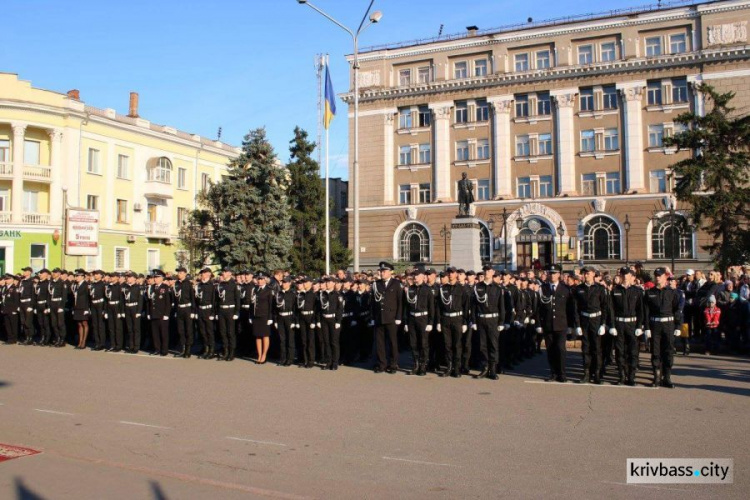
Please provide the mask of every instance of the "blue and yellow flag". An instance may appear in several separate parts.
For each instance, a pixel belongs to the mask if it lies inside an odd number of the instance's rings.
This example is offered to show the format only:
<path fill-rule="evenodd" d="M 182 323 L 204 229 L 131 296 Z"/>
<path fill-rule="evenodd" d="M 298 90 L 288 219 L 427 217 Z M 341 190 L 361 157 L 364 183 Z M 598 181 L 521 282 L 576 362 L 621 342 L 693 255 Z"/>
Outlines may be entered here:
<path fill-rule="evenodd" d="M 325 87 L 325 99 L 324 122 L 325 129 L 328 129 L 331 122 L 336 113 L 335 96 L 329 72 L 329 68 L 326 64 Z"/>

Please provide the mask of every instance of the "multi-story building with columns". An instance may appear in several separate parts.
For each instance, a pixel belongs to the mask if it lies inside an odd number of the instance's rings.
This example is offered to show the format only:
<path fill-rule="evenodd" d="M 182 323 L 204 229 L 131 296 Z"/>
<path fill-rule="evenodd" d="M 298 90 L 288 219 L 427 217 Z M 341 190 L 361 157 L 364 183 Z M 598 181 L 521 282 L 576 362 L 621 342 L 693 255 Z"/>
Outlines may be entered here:
<path fill-rule="evenodd" d="M 119 270 L 131 269 L 142 272 L 156 268 L 173 269 L 181 248 L 178 237 L 180 224 L 195 205 L 197 193 L 225 173 L 227 163 L 239 154 L 239 149 L 226 144 L 152 123 L 138 116 L 137 94 L 131 94 L 128 115 L 119 114 L 113 109 L 98 109 L 83 103 L 77 90 L 63 94 L 35 88 L 11 74 L 0 73 L 0 271 L 17 272 L 27 264 L 36 269 L 56 267 Z M 63 205 L 99 210 L 98 257 L 62 257 Z"/>
<path fill-rule="evenodd" d="M 684 112 L 704 113 L 707 104 L 697 85 L 706 82 L 720 91 L 735 91 L 734 105 L 741 113 L 750 103 L 750 47 L 747 35 L 750 1 L 731 0 L 692 4 L 680 3 L 546 22 L 538 22 L 482 31 L 473 25 L 462 35 L 369 48 L 360 52 L 360 256 L 365 268 L 385 259 L 441 265 L 450 260 L 449 229 L 457 210 L 457 182 L 465 171 L 475 185 L 475 214 L 481 221 L 482 258 L 502 267 L 507 257 L 509 267 L 526 267 L 535 262 L 585 262 L 612 270 L 628 260 L 646 260 L 649 267 L 670 262 L 674 255 L 677 269 L 706 265 L 711 257 L 701 248 L 710 237 L 694 226 L 687 207 L 673 203 L 671 165 L 693 153 L 664 147 L 663 139 L 681 130 L 675 118 Z M 352 92 L 342 96 L 351 106 Z M 350 131 L 354 117 L 350 106 Z"/>

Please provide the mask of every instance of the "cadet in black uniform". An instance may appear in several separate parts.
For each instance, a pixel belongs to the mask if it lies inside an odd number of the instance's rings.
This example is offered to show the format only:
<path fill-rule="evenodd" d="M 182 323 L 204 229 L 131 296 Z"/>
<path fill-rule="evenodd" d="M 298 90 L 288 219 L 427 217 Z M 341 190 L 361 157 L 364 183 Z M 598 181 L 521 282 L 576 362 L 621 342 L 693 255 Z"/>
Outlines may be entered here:
<path fill-rule="evenodd" d="M 318 326 L 320 330 L 323 351 L 321 360 L 323 364 L 322 369 L 326 369 L 337 370 L 340 356 L 340 338 L 341 318 L 343 306 L 343 300 L 335 289 L 336 285 L 336 278 L 325 278 L 318 294 L 319 316 Z"/>
<path fill-rule="evenodd" d="M 231 269 L 223 268 L 221 275 L 221 281 L 218 283 L 216 292 L 218 297 L 217 304 L 218 325 L 223 345 L 223 353 L 217 356 L 217 360 L 223 360 L 230 361 L 234 357 L 236 346 L 235 322 L 239 317 L 241 292 L 236 282 L 233 278 Z"/>
<path fill-rule="evenodd" d="M 679 298 L 675 290 L 667 286 L 668 276 L 665 268 L 658 268 L 653 272 L 656 280 L 656 286 L 646 291 L 644 301 L 645 316 L 649 325 L 646 331 L 646 337 L 651 339 L 651 346 L 653 377 L 652 387 L 658 387 L 660 383 L 663 387 L 674 388 L 671 378 L 671 372 L 674 355 L 674 336 L 678 336 L 682 333 L 676 325 L 680 325 L 682 320 L 679 304 Z"/>
<path fill-rule="evenodd" d="M 406 303 L 404 308 L 405 314 L 404 320 L 405 324 L 404 330 L 409 334 L 410 344 L 414 364 L 410 373 L 422 376 L 426 375 L 429 353 L 429 336 L 435 321 L 435 301 L 431 288 L 426 284 L 424 271 L 418 270 L 413 273 L 414 279 L 414 285 L 404 289 L 404 296 Z"/>
<path fill-rule="evenodd" d="M 618 377 L 616 385 L 623 383 L 630 386 L 635 385 L 635 378 L 638 362 L 638 342 L 637 337 L 643 334 L 644 315 L 643 310 L 643 291 L 635 285 L 635 276 L 629 267 L 622 267 L 619 272 L 623 283 L 615 285 L 610 296 L 612 308 L 611 314 L 616 331 L 615 344 L 615 358 L 618 370 Z"/>
<path fill-rule="evenodd" d="M 109 275 L 109 281 L 105 287 L 105 295 L 107 299 L 106 303 L 105 316 L 110 343 L 109 351 L 120 352 L 123 346 L 122 320 L 124 316 L 124 310 L 122 290 L 119 281 L 119 276 L 116 272 Z"/>
<path fill-rule="evenodd" d="M 20 295 L 18 287 L 19 280 L 14 276 L 7 273 L 4 277 L 5 284 L 2 288 L 2 307 L 0 311 L 3 317 L 3 324 L 6 335 L 6 344 L 17 344 L 19 326 L 19 312 L 21 308 Z"/>
<path fill-rule="evenodd" d="M 261 272 L 257 274 L 258 287 L 253 290 L 253 309 L 251 309 L 251 320 L 253 327 L 253 334 L 256 340 L 256 349 L 258 356 L 258 364 L 265 364 L 270 344 L 271 325 L 273 324 L 273 310 L 274 292 L 268 285 L 268 276 Z"/>
<path fill-rule="evenodd" d="M 176 313 L 176 326 L 182 349 L 180 353 L 174 356 L 177 357 L 190 358 L 194 334 L 193 327 L 193 321 L 196 317 L 195 310 L 195 299 L 193 286 L 188 279 L 187 273 L 187 269 L 179 266 L 176 270 L 178 280 L 173 285 L 173 291 L 175 299 Z"/>
<path fill-rule="evenodd" d="M 127 331 L 127 339 L 125 347 L 126 351 L 135 354 L 140 350 L 141 338 L 141 318 L 144 307 L 144 297 L 141 286 L 136 283 L 136 275 L 129 271 L 126 275 L 127 282 L 122 288 L 124 303 L 125 327 Z"/>
<path fill-rule="evenodd" d="M 49 321 L 49 315 L 51 310 L 49 301 L 50 295 L 50 291 L 49 270 L 45 268 L 40 270 L 38 274 L 39 280 L 34 289 L 35 293 L 36 316 L 40 331 L 40 341 L 38 345 L 46 345 L 50 342 L 51 333 Z"/>
<path fill-rule="evenodd" d="M 164 281 L 165 273 L 160 270 L 153 270 L 154 284 L 149 297 L 152 333 L 154 345 L 154 353 L 164 357 L 168 354 L 169 334 L 169 320 L 172 313 L 172 297 L 170 288 Z"/>
<path fill-rule="evenodd" d="M 480 276 L 481 280 L 475 284 L 472 291 L 473 310 L 473 324 L 478 333 L 482 367 L 476 378 L 482 378 L 486 377 L 494 380 L 498 379 L 496 367 L 499 361 L 499 334 L 504 328 L 501 319 L 505 317 L 505 307 L 503 291 L 493 281 L 494 271 L 491 266 L 485 266 Z"/>
<path fill-rule="evenodd" d="M 52 344 L 56 347 L 64 347 L 67 335 L 66 332 L 65 308 L 68 298 L 68 290 L 67 285 L 61 278 L 61 268 L 55 268 L 52 272 L 52 278 L 49 284 L 49 291 L 50 325 L 54 340 Z"/>
<path fill-rule="evenodd" d="M 340 340 L 342 355 L 342 363 L 346 365 L 352 365 L 357 357 L 358 353 L 359 309 L 359 296 L 357 292 L 359 285 L 350 278 L 346 278 L 343 284 L 343 288 L 340 294 L 343 300 L 343 304 L 341 324 L 341 336 Z"/>
<path fill-rule="evenodd" d="M 34 302 L 35 297 L 34 290 L 34 285 L 31 277 L 32 267 L 24 267 L 22 270 L 23 276 L 18 287 L 20 298 L 21 307 L 20 312 L 20 320 L 21 330 L 24 335 L 24 345 L 31 345 L 35 334 L 34 319 L 34 311 L 36 306 Z"/>
<path fill-rule="evenodd" d="M 312 292 L 312 284 L 309 278 L 305 277 L 299 281 L 296 297 L 297 324 L 300 338 L 300 343 L 302 351 L 301 361 L 304 368 L 313 368 L 315 361 L 315 330 L 316 322 L 315 313 L 316 301 L 314 292 Z"/>
<path fill-rule="evenodd" d="M 105 335 L 104 308 L 106 285 L 102 280 L 103 272 L 100 270 L 94 270 L 92 277 L 93 281 L 90 285 L 91 325 L 90 325 L 94 339 L 94 351 L 98 351 L 103 350 L 106 342 Z"/>
<path fill-rule="evenodd" d="M 71 294 L 73 298 L 72 315 L 77 327 L 78 337 L 78 342 L 75 349 L 85 349 L 89 330 L 89 321 L 91 317 L 91 307 L 90 288 L 89 284 L 85 279 L 85 272 L 82 268 L 75 271 L 75 281 L 71 288 Z"/>
<path fill-rule="evenodd" d="M 565 366 L 566 362 L 566 333 L 577 327 L 577 318 L 576 303 L 569 287 L 560 281 L 561 268 L 557 265 L 551 265 L 547 267 L 549 281 L 542 285 L 539 295 L 539 303 L 536 333 L 543 334 L 551 373 L 547 380 L 556 380 L 563 383 L 567 381 Z"/>
<path fill-rule="evenodd" d="M 580 382 L 584 383 L 590 381 L 596 384 L 601 384 L 600 371 L 602 363 L 601 337 L 606 333 L 606 324 L 608 308 L 608 302 L 606 290 L 603 286 L 595 282 L 595 270 L 589 266 L 581 268 L 584 278 L 584 283 L 577 287 L 574 293 L 577 309 L 580 316 L 579 324 L 576 328 L 576 334 L 582 338 L 583 370 L 583 375 Z"/>
<path fill-rule="evenodd" d="M 296 294 L 292 287 L 292 279 L 290 276 L 282 277 L 280 290 L 275 293 L 274 308 L 275 320 L 275 324 L 279 337 L 280 344 L 279 349 L 279 366 L 291 366 L 294 361 L 296 352 L 295 343 L 295 330 L 294 326 L 296 325 L 295 314 Z"/>
<path fill-rule="evenodd" d="M 200 281 L 196 286 L 195 292 L 197 312 L 198 328 L 200 334 L 203 341 L 204 347 L 202 354 L 202 359 L 210 359 L 214 354 L 215 345 L 214 330 L 214 323 L 217 314 L 216 311 L 217 304 L 216 299 L 216 287 L 212 280 L 212 272 L 210 268 L 205 268 L 200 271 Z"/>
<path fill-rule="evenodd" d="M 392 374 L 397 372 L 399 351 L 398 352 L 397 329 L 401 323 L 403 315 L 403 293 L 400 283 L 392 278 L 393 266 L 386 262 L 380 262 L 379 266 L 381 278 L 372 284 L 371 317 L 370 325 L 374 327 L 377 361 L 374 371 L 378 373 L 385 371 Z M 390 361 L 386 356 L 386 341 L 390 347 Z"/>
<path fill-rule="evenodd" d="M 462 359 L 462 335 L 468 331 L 467 318 L 468 305 L 464 303 L 466 296 L 463 286 L 457 281 L 457 268 L 449 267 L 446 271 L 448 275 L 448 283 L 441 285 L 438 291 L 437 309 L 441 318 L 437 328 L 443 335 L 447 368 L 440 376 L 451 376 L 461 378 L 460 364 Z"/>
<path fill-rule="evenodd" d="M 360 280 L 357 292 L 358 309 L 359 313 L 358 325 L 356 341 L 358 346 L 359 359 L 361 362 L 368 363 L 371 357 L 373 342 L 373 329 L 370 325 L 371 321 L 372 308 L 371 305 L 372 295 L 369 289 L 369 282 L 366 280 Z"/>

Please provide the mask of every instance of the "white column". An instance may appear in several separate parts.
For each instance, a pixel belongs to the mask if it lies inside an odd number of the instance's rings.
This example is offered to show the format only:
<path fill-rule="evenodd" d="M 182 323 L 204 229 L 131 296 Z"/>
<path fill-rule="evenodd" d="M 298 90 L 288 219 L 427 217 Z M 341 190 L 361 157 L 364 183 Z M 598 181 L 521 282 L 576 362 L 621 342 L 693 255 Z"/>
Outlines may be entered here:
<path fill-rule="evenodd" d="M 24 137 L 27 124 L 22 123 L 12 123 L 13 137 L 13 169 L 12 192 L 11 202 L 12 212 L 12 223 L 21 223 L 23 218 L 22 213 L 23 187 L 24 153 Z"/>
<path fill-rule="evenodd" d="M 388 109 L 383 117 L 384 121 L 384 205 L 390 205 L 394 204 L 395 191 L 394 184 L 394 112 Z"/>
<path fill-rule="evenodd" d="M 492 106 L 493 112 L 494 137 L 493 165 L 493 182 L 494 190 L 493 195 L 494 199 L 503 198 L 512 198 L 512 173 L 511 162 L 513 151 L 513 144 L 511 138 L 511 124 L 510 119 L 513 99 L 512 95 L 487 97 L 487 101 Z"/>
<path fill-rule="evenodd" d="M 453 104 L 452 100 L 445 102 L 438 102 L 429 104 L 429 108 L 433 111 L 434 141 L 434 152 L 433 163 L 434 169 L 433 178 L 436 185 L 434 190 L 435 194 L 435 201 L 439 201 L 448 202 L 452 201 L 451 188 L 450 124 L 451 112 Z"/>
<path fill-rule="evenodd" d="M 62 131 L 58 129 L 52 129 L 48 131 L 50 139 L 50 161 L 51 175 L 50 198 L 50 206 L 49 210 L 50 216 L 50 223 L 53 225 L 62 225 L 64 207 L 62 205 L 63 201 L 62 184 L 62 173 L 63 167 L 61 146 L 62 142 Z"/>
<path fill-rule="evenodd" d="M 574 118 L 575 113 L 574 109 L 578 88 L 556 90 L 549 92 L 556 102 L 556 115 L 555 120 L 556 124 L 558 180 L 559 184 L 559 195 L 575 195 L 577 191 L 575 158 L 577 146 L 575 135 Z"/>
<path fill-rule="evenodd" d="M 636 81 L 616 84 L 623 97 L 624 107 L 624 127 L 626 160 L 625 165 L 627 182 L 626 192 L 645 192 L 644 167 L 644 154 L 642 108 L 642 99 L 646 85 L 646 81 Z"/>

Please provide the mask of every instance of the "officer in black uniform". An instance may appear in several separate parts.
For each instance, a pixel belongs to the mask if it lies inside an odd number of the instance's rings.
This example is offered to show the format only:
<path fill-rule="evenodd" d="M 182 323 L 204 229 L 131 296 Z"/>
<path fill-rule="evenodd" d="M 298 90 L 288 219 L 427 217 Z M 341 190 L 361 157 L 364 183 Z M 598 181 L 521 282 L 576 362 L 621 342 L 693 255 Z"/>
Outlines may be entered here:
<path fill-rule="evenodd" d="M 646 291 L 644 299 L 644 313 L 649 325 L 646 331 L 646 337 L 651 339 L 651 357 L 653 372 L 653 387 L 658 387 L 660 383 L 663 387 L 674 388 L 674 384 L 671 380 L 671 374 L 675 349 L 674 344 L 674 337 L 679 336 L 681 332 L 677 325 L 681 325 L 682 320 L 677 291 L 667 285 L 668 277 L 666 269 L 661 267 L 654 271 L 656 286 Z"/>
<path fill-rule="evenodd" d="M 126 351 L 135 354 L 140 350 L 141 338 L 141 317 L 143 313 L 144 305 L 144 297 L 141 287 L 136 282 L 136 275 L 132 271 L 125 274 L 127 281 L 122 290 L 124 301 L 124 316 L 125 327 L 127 331 Z"/>
<path fill-rule="evenodd" d="M 45 268 L 40 270 L 38 274 L 39 281 L 35 284 L 35 298 L 37 322 L 38 322 L 40 331 L 40 341 L 38 345 L 47 345 L 50 340 L 51 334 L 49 316 L 51 311 L 49 302 L 50 294 L 49 286 L 50 284 L 49 278 L 50 274 L 49 270 Z"/>
<path fill-rule="evenodd" d="M 473 286 L 472 295 L 473 327 L 478 333 L 482 368 L 476 379 L 487 377 L 495 381 L 499 378 L 496 370 L 499 359 L 499 336 L 504 327 L 500 320 L 505 317 L 505 304 L 503 291 L 493 283 L 494 269 L 490 266 L 484 266 L 480 281 Z"/>
<path fill-rule="evenodd" d="M 20 312 L 20 320 L 21 330 L 24 335 L 24 345 L 32 345 L 35 332 L 34 319 L 35 302 L 34 285 L 31 277 L 32 267 L 24 267 L 22 270 L 22 278 L 19 284 L 19 290 L 21 307 Z"/>
<path fill-rule="evenodd" d="M 312 368 L 315 363 L 315 334 L 316 320 L 315 316 L 316 300 L 315 294 L 312 290 L 312 283 L 309 278 L 303 277 L 298 284 L 296 296 L 296 305 L 295 309 L 297 314 L 296 320 L 302 353 L 301 358 L 301 367 L 308 368 Z"/>
<path fill-rule="evenodd" d="M 550 368 L 550 376 L 547 381 L 556 380 L 562 383 L 567 382 L 566 371 L 566 334 L 578 325 L 577 320 L 576 302 L 568 286 L 560 281 L 561 268 L 557 265 L 549 265 L 547 269 L 549 280 L 542 285 L 539 294 L 539 306 L 537 311 L 536 332 L 544 335 L 548 361 Z"/>
<path fill-rule="evenodd" d="M 110 343 L 109 351 L 118 352 L 122 351 L 123 345 L 122 320 L 124 316 L 124 308 L 122 290 L 119 280 L 119 276 L 116 272 L 109 275 L 109 281 L 105 288 L 106 303 L 105 316 Z"/>
<path fill-rule="evenodd" d="M 2 306 L 0 310 L 3 318 L 3 325 L 7 336 L 6 341 L 7 344 L 17 344 L 19 321 L 19 312 L 21 308 L 20 295 L 18 286 L 19 280 L 14 276 L 7 273 L 4 277 L 5 284 L 2 288 Z"/>
<path fill-rule="evenodd" d="M 172 309 L 173 297 L 169 286 L 164 281 L 165 273 L 158 269 L 153 271 L 154 281 L 154 285 L 151 291 L 149 298 L 151 305 L 150 310 L 152 333 L 154 345 L 154 354 L 158 354 L 165 357 L 168 353 L 169 341 L 169 320 L 172 313 Z"/>
<path fill-rule="evenodd" d="M 414 281 L 413 285 L 404 289 L 405 306 L 404 329 L 409 336 L 413 360 L 413 367 L 410 373 L 422 376 L 426 375 L 429 358 L 429 336 L 433 329 L 436 313 L 434 296 L 431 289 L 425 282 L 425 274 L 423 270 L 418 270 L 413 273 Z"/>
<path fill-rule="evenodd" d="M 94 346 L 92 350 L 97 351 L 103 350 L 106 342 L 105 333 L 105 298 L 106 286 L 102 279 L 103 273 L 101 270 L 95 270 L 92 275 L 92 281 L 89 287 L 91 308 L 91 328 L 94 339 Z"/>
<path fill-rule="evenodd" d="M 350 278 L 346 278 L 343 284 L 342 290 L 340 294 L 343 300 L 341 331 L 341 337 L 342 363 L 346 365 L 352 365 L 357 357 L 358 353 L 359 311 L 359 296 L 357 292 L 359 287 L 359 282 L 355 281 Z"/>
<path fill-rule="evenodd" d="M 280 345 L 278 366 L 290 366 L 293 364 L 296 352 L 295 343 L 295 329 L 296 321 L 295 316 L 296 298 L 296 294 L 292 287 L 292 277 L 286 276 L 281 279 L 280 289 L 275 294 L 274 306 L 275 326 L 279 336 Z"/>
<path fill-rule="evenodd" d="M 61 268 L 56 268 L 52 270 L 52 278 L 49 283 L 49 290 L 50 326 L 54 339 L 52 344 L 56 347 L 64 347 L 67 335 L 66 332 L 65 309 L 68 299 L 68 289 L 67 285 L 61 278 Z"/>
<path fill-rule="evenodd" d="M 585 281 L 575 289 L 574 295 L 579 316 L 579 326 L 576 326 L 576 334 L 582 338 L 583 375 L 579 382 L 584 383 L 590 381 L 596 384 L 601 384 L 600 371 L 602 364 L 601 338 L 606 332 L 606 327 L 608 307 L 608 302 L 606 289 L 602 285 L 595 282 L 595 269 L 586 265 L 581 270 Z"/>
<path fill-rule="evenodd" d="M 622 282 L 613 287 L 610 297 L 612 309 L 611 315 L 615 329 L 615 358 L 618 370 L 618 378 L 614 385 L 624 383 L 630 386 L 635 385 L 635 378 L 638 362 L 638 338 L 643 332 L 644 317 L 643 304 L 643 291 L 635 285 L 635 276 L 629 267 L 622 267 L 619 272 Z"/>
<path fill-rule="evenodd" d="M 91 317 L 90 283 L 85 280 L 86 272 L 82 269 L 76 269 L 75 274 L 75 281 L 72 285 L 70 294 L 73 299 L 71 310 L 72 310 L 72 318 L 76 324 L 78 335 L 78 342 L 75 349 L 85 349 L 88 337 Z"/>
<path fill-rule="evenodd" d="M 325 278 L 318 293 L 319 318 L 318 325 L 320 332 L 323 351 L 322 356 L 323 369 L 337 370 L 338 368 L 340 353 L 340 338 L 343 303 L 343 299 L 335 289 L 337 282 L 336 278 Z"/>
<path fill-rule="evenodd" d="M 366 280 L 360 280 L 357 292 L 358 325 L 356 337 L 357 349 L 359 361 L 366 363 L 370 361 L 373 343 L 373 329 L 370 325 L 371 321 L 372 308 L 371 305 L 372 295 L 369 289 L 369 282 Z"/>
<path fill-rule="evenodd" d="M 236 347 L 236 322 L 239 318 L 241 291 L 232 276 L 232 270 L 228 268 L 224 268 L 221 273 L 221 279 L 217 286 L 217 310 L 219 333 L 221 335 L 223 347 L 223 352 L 217 356 L 217 360 L 224 360 L 229 361 L 233 358 Z"/>
<path fill-rule="evenodd" d="M 443 377 L 450 376 L 461 378 L 460 364 L 462 359 L 462 337 L 468 330 L 467 320 L 468 305 L 464 302 L 467 296 L 464 291 L 464 287 L 457 281 L 457 268 L 449 267 L 446 271 L 448 278 L 448 283 L 441 285 L 438 292 L 437 309 L 441 318 L 437 328 L 443 334 L 444 346 L 447 369 L 439 375 Z"/>
<path fill-rule="evenodd" d="M 190 358 L 194 334 L 193 327 L 193 320 L 196 318 L 194 289 L 188 278 L 186 267 L 179 266 L 176 270 L 178 280 L 173 284 L 173 293 L 175 298 L 176 314 L 176 326 L 182 349 L 180 353 L 174 356 L 177 357 Z"/>
<path fill-rule="evenodd" d="M 201 356 L 204 359 L 210 359 L 214 354 L 215 343 L 214 332 L 214 322 L 217 314 L 216 287 L 212 280 L 213 273 L 210 268 L 205 268 L 200 271 L 200 281 L 196 285 L 195 291 L 198 329 L 204 344 L 204 349 Z"/>
<path fill-rule="evenodd" d="M 403 319 L 403 293 L 400 283 L 392 277 L 394 266 L 387 262 L 379 262 L 379 269 L 381 278 L 372 284 L 371 317 L 370 325 L 374 327 L 374 332 L 376 347 L 377 363 L 374 369 L 375 373 L 386 371 L 392 374 L 397 372 L 399 351 L 398 352 L 397 329 Z M 386 355 L 386 342 L 390 347 L 390 360 Z"/>

